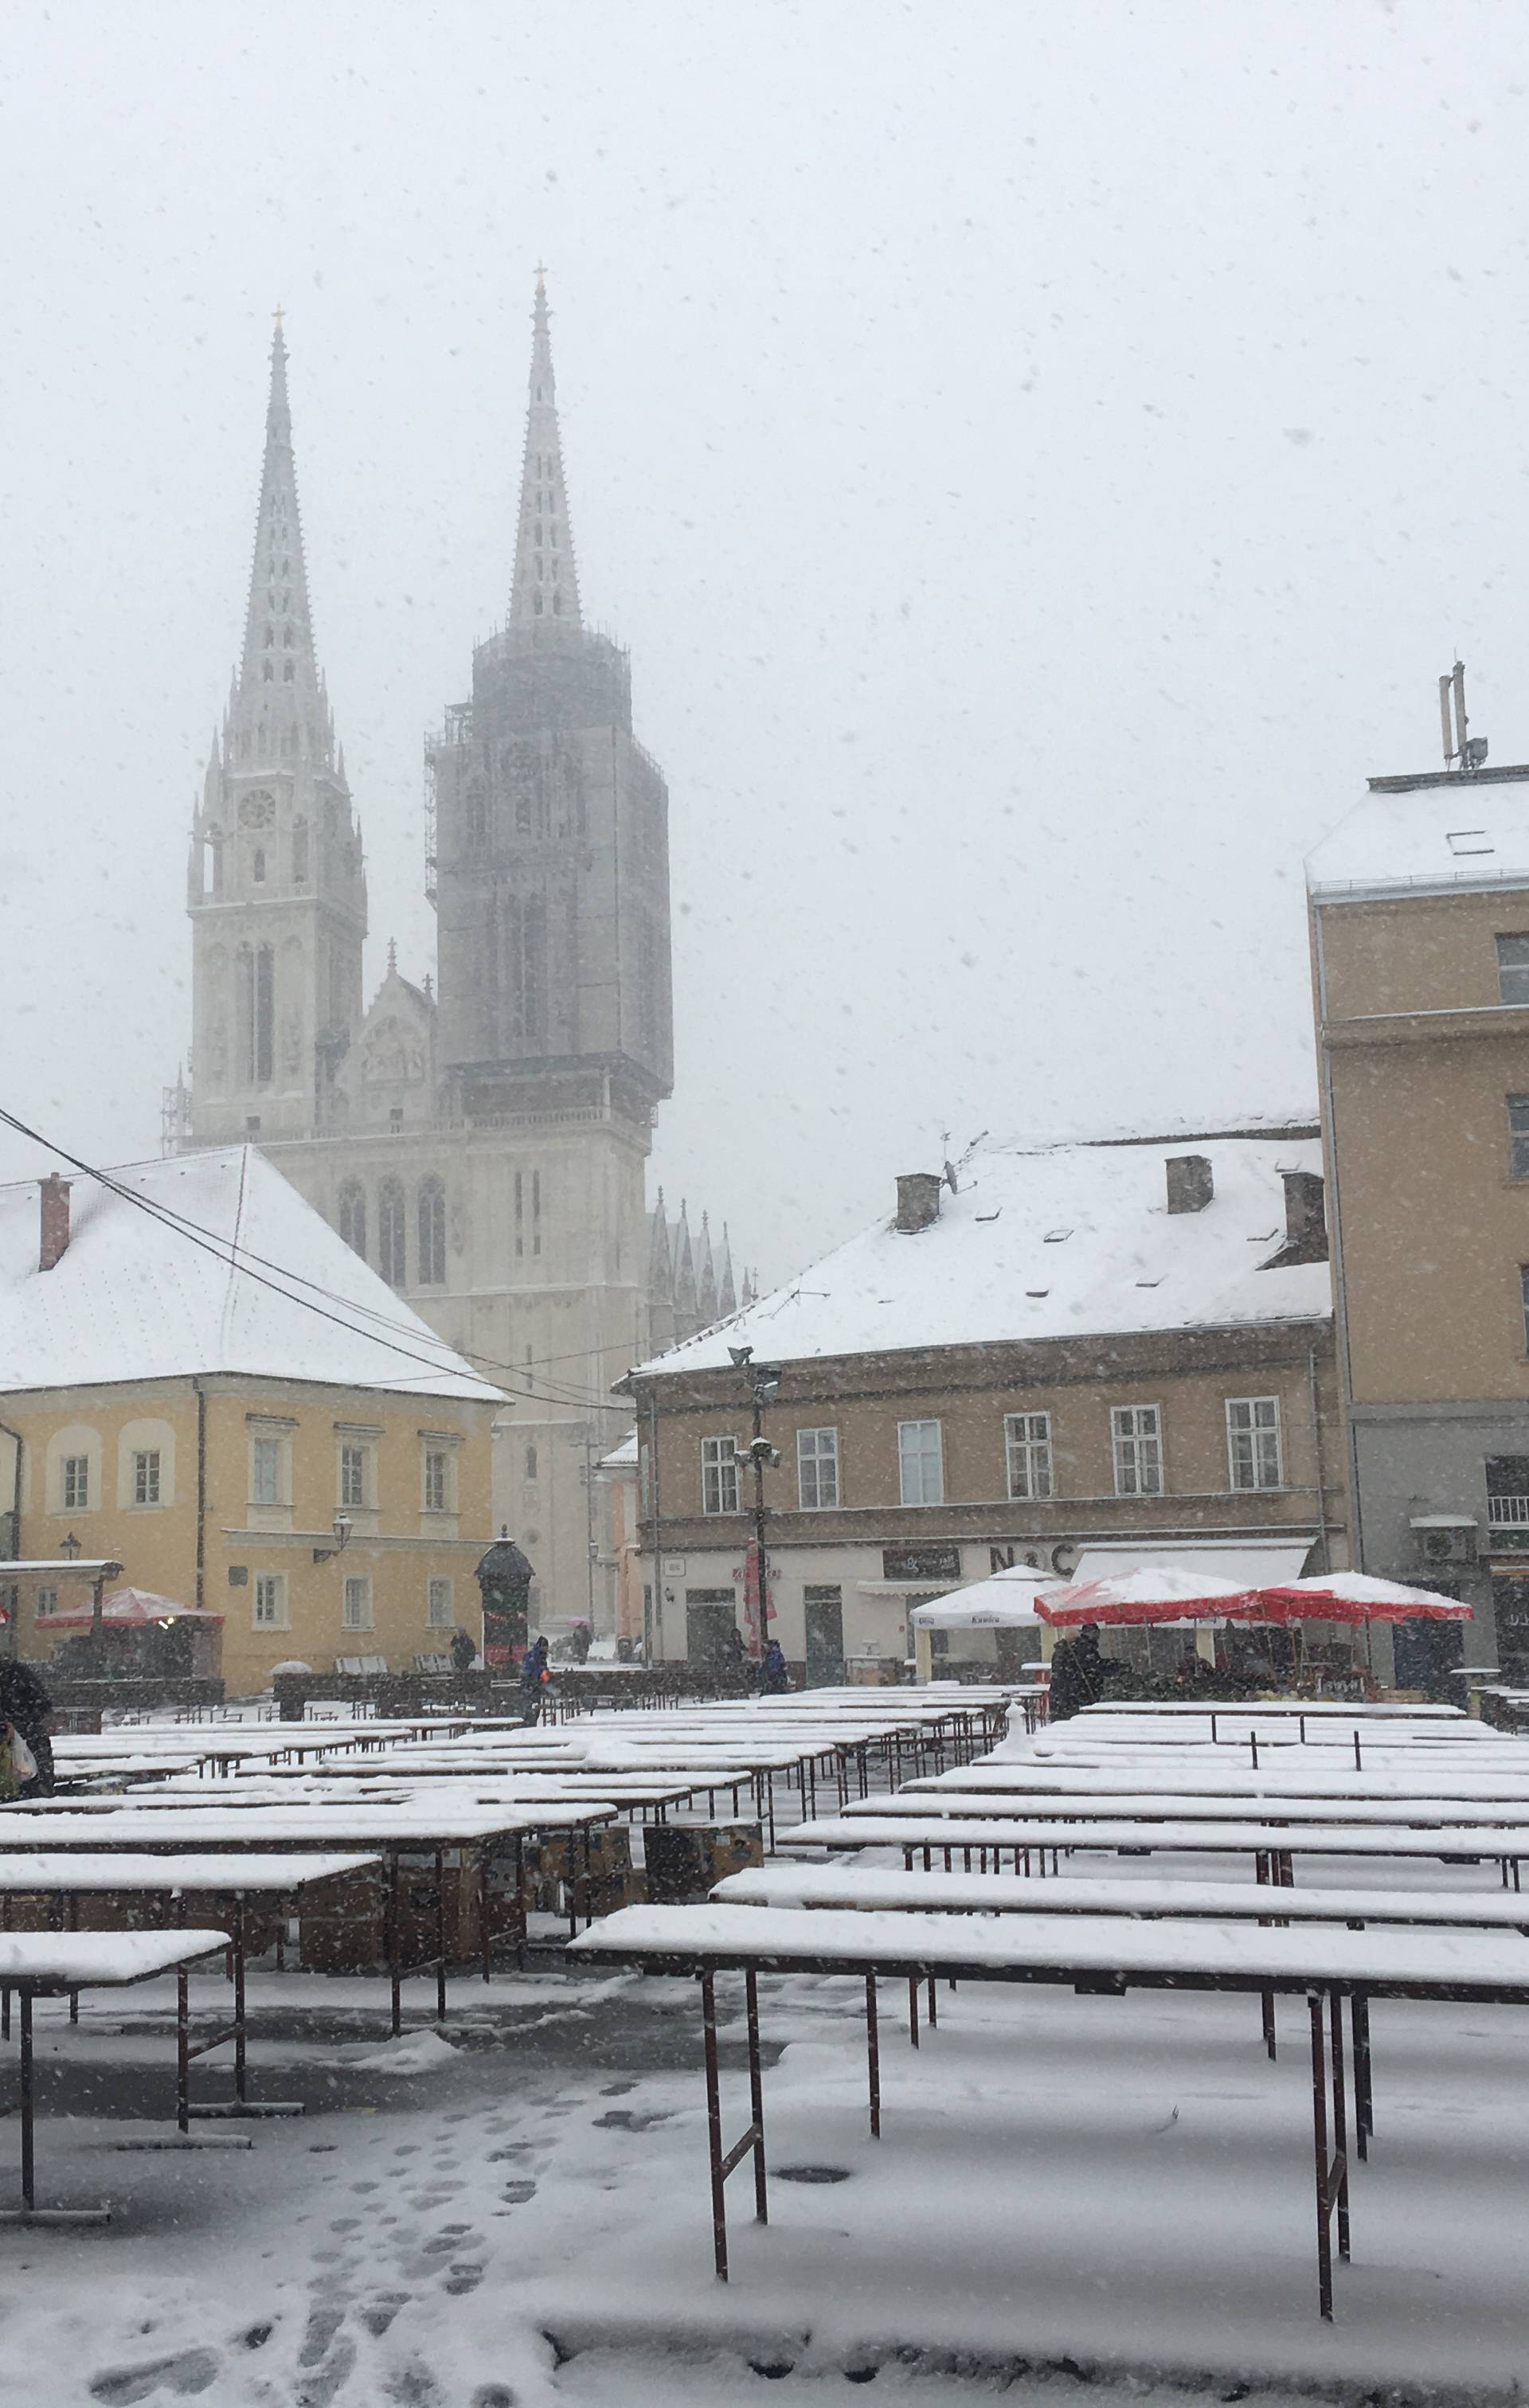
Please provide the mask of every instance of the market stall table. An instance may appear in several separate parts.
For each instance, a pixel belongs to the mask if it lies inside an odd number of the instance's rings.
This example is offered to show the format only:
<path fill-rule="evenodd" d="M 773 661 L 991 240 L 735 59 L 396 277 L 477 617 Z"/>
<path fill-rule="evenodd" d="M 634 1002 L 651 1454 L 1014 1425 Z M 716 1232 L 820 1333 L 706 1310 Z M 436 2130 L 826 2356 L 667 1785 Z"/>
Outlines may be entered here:
<path fill-rule="evenodd" d="M 178 2101 L 183 2101 L 190 2048 L 187 1971 L 194 1962 L 229 1947 L 229 1934 L 215 1929 L 184 1929 L 174 1932 L 84 1934 L 0 1934 L 0 1993 L 7 2005 L 13 1994 L 20 2001 L 20 2100 L 21 2209 L 0 2212 L 2 2223 L 97 2224 L 109 2221 L 109 2209 L 38 2209 L 36 2202 L 33 2009 L 37 1998 L 73 1997 L 85 1987 L 125 1987 L 173 1971 L 178 1975 Z"/>
<path fill-rule="evenodd" d="M 591 1964 L 697 1978 L 701 1994 L 714 2261 L 719 2279 L 728 2279 L 724 2182 L 741 2163 L 752 2162 L 757 2222 L 768 2222 L 758 1984 L 762 1972 L 857 1977 L 865 1982 L 870 2128 L 881 2129 L 877 1979 L 1053 1984 L 1122 2000 L 1136 1988 L 1299 1996 L 1308 2001 L 1311 2048 L 1319 2305 L 1323 2320 L 1333 2315 L 1331 2227 L 1336 2217 L 1340 2258 L 1350 2256 L 1346 2076 L 1340 2003 L 1349 1998 L 1529 2005 L 1529 1949 L 1519 1935 L 1458 1931 L 1336 1931 L 1061 1916 L 984 1921 L 936 1914 L 823 1912 L 710 1904 L 700 1907 L 628 1907 L 570 1942 L 570 1952 Z M 750 2121 L 736 2143 L 723 2146 L 714 1981 L 724 1971 L 744 1974 Z"/>

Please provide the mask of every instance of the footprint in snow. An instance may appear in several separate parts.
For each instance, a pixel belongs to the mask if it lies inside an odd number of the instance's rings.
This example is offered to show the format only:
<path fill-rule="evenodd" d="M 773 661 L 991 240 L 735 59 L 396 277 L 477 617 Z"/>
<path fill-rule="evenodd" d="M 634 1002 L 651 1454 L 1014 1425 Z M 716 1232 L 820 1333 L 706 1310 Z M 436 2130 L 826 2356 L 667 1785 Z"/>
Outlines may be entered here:
<path fill-rule="evenodd" d="M 110 2371 L 93 2379 L 89 2386 L 90 2397 L 106 2408 L 133 2408 L 131 2404 L 150 2399 L 156 2391 L 168 2391 L 172 2396 L 191 2397 L 208 2389 L 219 2374 L 220 2356 L 211 2349 L 198 2348 L 136 2367 Z"/>

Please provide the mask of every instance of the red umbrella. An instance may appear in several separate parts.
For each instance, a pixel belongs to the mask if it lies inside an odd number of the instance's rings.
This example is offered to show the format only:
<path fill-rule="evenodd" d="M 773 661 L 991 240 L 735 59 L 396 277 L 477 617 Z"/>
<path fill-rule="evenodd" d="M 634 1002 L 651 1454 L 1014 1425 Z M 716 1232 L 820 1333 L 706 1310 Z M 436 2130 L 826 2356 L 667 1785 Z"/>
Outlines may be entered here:
<path fill-rule="evenodd" d="M 108 1594 L 104 1600 L 102 1622 L 104 1628 L 136 1629 L 167 1622 L 186 1620 L 221 1625 L 224 1616 L 210 1609 L 189 1606 L 152 1593 L 126 1586 Z M 93 1604 L 88 1598 L 83 1602 L 41 1617 L 39 1630 L 93 1627 Z"/>
<path fill-rule="evenodd" d="M 1175 1566 L 1140 1566 L 1093 1581 L 1053 1588 L 1048 1595 L 1037 1590 L 1033 1600 L 1036 1613 L 1054 1627 L 1150 1625 L 1197 1619 L 1218 1619 L 1248 1605 L 1251 1594 L 1245 1586 L 1204 1572 Z"/>
<path fill-rule="evenodd" d="M 1234 1610 L 1235 1618 L 1279 1623 L 1310 1619 L 1355 1624 L 1421 1618 L 1447 1621 L 1472 1619 L 1472 1607 L 1431 1591 L 1350 1570 L 1320 1574 L 1258 1590 L 1247 1605 Z"/>

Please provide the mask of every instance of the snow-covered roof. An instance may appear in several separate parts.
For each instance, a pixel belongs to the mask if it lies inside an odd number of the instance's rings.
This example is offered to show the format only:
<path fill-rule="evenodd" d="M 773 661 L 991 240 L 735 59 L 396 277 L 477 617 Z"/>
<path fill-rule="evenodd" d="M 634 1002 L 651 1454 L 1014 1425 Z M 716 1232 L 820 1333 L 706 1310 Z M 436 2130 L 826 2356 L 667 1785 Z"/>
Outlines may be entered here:
<path fill-rule="evenodd" d="M 108 1173 L 114 1187 L 91 1175 L 71 1176 L 69 1245 L 52 1269 L 39 1270 L 39 1187 L 36 1180 L 0 1188 L 0 1393 L 221 1372 L 493 1403 L 500 1394 L 426 1326 L 261 1154 L 249 1147 L 140 1163 Z"/>
<path fill-rule="evenodd" d="M 638 1435 L 635 1426 L 618 1444 L 601 1458 L 597 1468 L 602 1470 L 617 1470 L 635 1469 L 638 1464 Z"/>
<path fill-rule="evenodd" d="M 1380 781 L 1307 859 L 1308 891 L 1321 899 L 1399 892 L 1452 891 L 1529 882 L 1529 767 L 1469 778 L 1444 774 L 1425 781 Z"/>
<path fill-rule="evenodd" d="M 1315 1139 L 1247 1138 L 995 1150 L 975 1155 L 958 1171 L 958 1192 L 941 1191 L 938 1218 L 915 1235 L 898 1232 L 891 1213 L 788 1283 L 734 1316 L 640 1367 L 642 1375 L 726 1368 L 730 1348 L 750 1344 L 761 1361 L 793 1360 L 898 1349 L 1316 1321 L 1332 1312 L 1331 1282 L 1325 1262 L 1263 1269 L 1285 1237 L 1284 1170 L 1322 1171 L 1321 1143 Z M 1202 1211 L 1168 1213 L 1165 1161 L 1186 1151 L 1205 1154 L 1211 1164 L 1214 1194 Z"/>

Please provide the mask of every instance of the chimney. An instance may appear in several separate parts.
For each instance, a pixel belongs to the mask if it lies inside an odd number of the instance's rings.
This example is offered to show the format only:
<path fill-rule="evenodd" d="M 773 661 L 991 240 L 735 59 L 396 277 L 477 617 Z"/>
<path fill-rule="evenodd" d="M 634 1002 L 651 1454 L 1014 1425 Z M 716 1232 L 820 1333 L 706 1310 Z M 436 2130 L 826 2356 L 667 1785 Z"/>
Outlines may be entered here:
<path fill-rule="evenodd" d="M 55 1172 L 40 1182 L 40 1226 L 39 1271 L 46 1272 L 54 1268 L 67 1250 L 70 1237 L 70 1184 Z"/>
<path fill-rule="evenodd" d="M 1212 1201 L 1214 1191 L 1212 1165 L 1208 1157 L 1198 1154 L 1165 1158 L 1166 1205 L 1169 1215 L 1202 1211 Z"/>
<path fill-rule="evenodd" d="M 900 1233 L 914 1234 L 931 1226 L 938 1216 L 942 1181 L 940 1175 L 923 1172 L 899 1175 L 896 1182 L 897 1200 L 894 1226 Z"/>
<path fill-rule="evenodd" d="M 1323 1177 L 1318 1172 L 1288 1170 L 1281 1173 L 1285 1198 L 1286 1232 L 1279 1258 L 1285 1262 L 1317 1262 L 1328 1259 L 1328 1240 L 1325 1221 Z"/>

